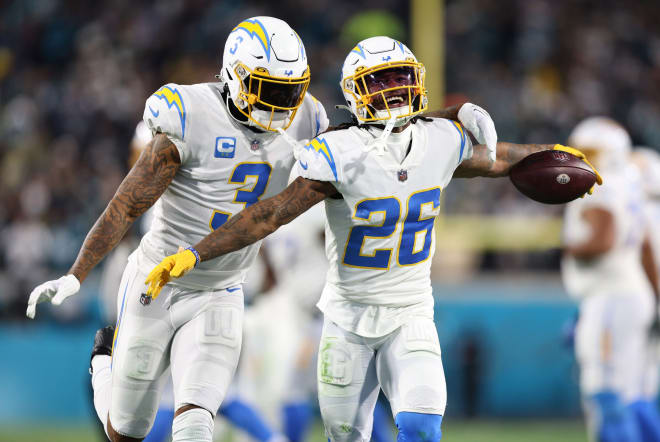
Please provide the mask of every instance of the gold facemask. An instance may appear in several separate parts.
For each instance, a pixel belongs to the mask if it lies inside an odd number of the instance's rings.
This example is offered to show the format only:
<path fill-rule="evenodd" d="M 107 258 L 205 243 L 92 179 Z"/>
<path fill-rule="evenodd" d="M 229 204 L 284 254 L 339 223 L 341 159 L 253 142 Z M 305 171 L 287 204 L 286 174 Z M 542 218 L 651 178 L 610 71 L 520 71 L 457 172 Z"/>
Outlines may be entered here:
<path fill-rule="evenodd" d="M 356 107 L 356 115 L 359 120 L 365 122 L 371 122 L 391 119 L 393 115 L 399 118 L 411 117 L 424 111 L 428 108 L 427 92 L 424 85 L 425 77 L 425 67 L 412 59 L 404 61 L 388 62 L 368 68 L 358 67 L 355 74 L 344 79 L 342 83 L 343 91 L 353 97 Z M 401 106 L 389 106 L 399 102 L 404 102 L 408 103 Z M 396 85 L 397 81 L 408 84 Z"/>
<path fill-rule="evenodd" d="M 234 68 L 234 72 L 241 80 L 236 104 L 239 112 L 245 116 L 256 125 L 266 130 L 275 131 L 279 128 L 285 129 L 289 127 L 304 99 L 305 94 L 310 82 L 310 72 L 308 67 L 302 77 L 279 77 L 271 76 L 265 68 L 258 68 L 252 70 L 240 63 Z M 273 126 L 275 121 L 281 121 L 283 118 L 275 118 L 277 112 L 285 112 L 290 113 L 285 117 L 287 121 L 282 125 Z M 252 115 L 255 110 L 263 112 L 270 116 L 258 120 Z"/>

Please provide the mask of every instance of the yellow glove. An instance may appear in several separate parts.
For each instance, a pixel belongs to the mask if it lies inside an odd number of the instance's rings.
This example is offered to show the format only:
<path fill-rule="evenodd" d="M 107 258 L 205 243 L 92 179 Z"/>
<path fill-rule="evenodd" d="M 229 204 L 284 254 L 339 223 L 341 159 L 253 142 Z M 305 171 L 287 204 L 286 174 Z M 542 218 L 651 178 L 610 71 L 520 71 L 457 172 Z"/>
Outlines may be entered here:
<path fill-rule="evenodd" d="M 602 185 L 603 181 L 599 173 L 593 165 L 589 161 L 584 154 L 580 150 L 570 147 L 557 144 L 553 148 L 553 150 L 557 150 L 566 152 L 575 156 L 582 160 L 592 169 L 596 176 L 596 182 L 598 185 Z M 595 186 L 593 186 L 586 192 L 590 195 L 592 194 Z"/>
<path fill-rule="evenodd" d="M 149 284 L 146 295 L 151 295 L 152 299 L 156 299 L 164 285 L 168 283 L 171 277 L 178 278 L 182 276 L 195 267 L 200 260 L 198 252 L 194 248 L 190 247 L 186 249 L 179 249 L 178 253 L 166 257 L 152 270 L 145 281 L 145 284 Z"/>

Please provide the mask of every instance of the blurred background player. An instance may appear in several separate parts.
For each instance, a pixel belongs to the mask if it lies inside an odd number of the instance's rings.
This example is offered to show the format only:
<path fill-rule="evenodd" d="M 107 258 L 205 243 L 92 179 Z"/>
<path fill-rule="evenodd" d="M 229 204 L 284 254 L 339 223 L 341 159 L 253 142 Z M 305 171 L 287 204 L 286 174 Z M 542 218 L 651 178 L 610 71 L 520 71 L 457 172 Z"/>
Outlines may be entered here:
<path fill-rule="evenodd" d="M 659 273 L 660 271 L 660 153 L 652 148 L 637 146 L 632 153 L 632 160 L 640 172 L 640 187 L 644 190 L 646 198 L 644 210 L 648 232 L 650 239 L 650 251 L 645 247 L 642 253 L 651 253 Z M 645 375 L 642 388 L 645 400 L 651 403 L 657 403 L 660 384 L 660 325 L 658 299 L 656 296 L 655 320 L 651 330 Z"/>
<path fill-rule="evenodd" d="M 660 441 L 660 422 L 654 401 L 647 401 L 643 389 L 649 346 L 649 334 L 657 311 L 656 300 L 658 288 L 657 271 L 648 253 L 649 237 L 644 214 L 645 194 L 639 175 L 630 162 L 631 140 L 625 129 L 610 118 L 590 117 L 576 126 L 568 139 L 570 145 L 582 150 L 603 175 L 604 184 L 592 197 L 575 200 L 566 206 L 563 231 L 564 252 L 562 275 L 567 291 L 580 300 L 580 313 L 575 336 L 575 350 L 580 369 L 580 385 L 590 438 L 601 442 Z"/>
<path fill-rule="evenodd" d="M 108 256 L 104 264 L 100 284 L 100 293 L 103 316 L 103 323 L 111 323 L 116 322 L 119 305 L 117 305 L 121 300 L 118 296 L 120 279 L 130 255 L 137 246 L 142 235 L 148 232 L 153 216 L 153 207 L 141 216 L 138 225 L 134 226 Z M 235 387 L 230 387 L 224 401 L 218 411 L 219 415 L 223 417 L 231 424 L 250 435 L 252 439 L 260 442 L 273 441 L 283 438 L 273 431 L 256 408 L 239 397 Z M 159 408 L 153 425 L 144 442 L 164 442 L 169 440 L 174 414 L 174 397 L 171 379 L 171 374 L 168 369 L 162 376 L 167 377 L 164 385 Z M 130 143 L 129 170 L 133 166 L 152 138 L 151 132 L 142 120 L 137 124 L 133 138 Z"/>
<path fill-rule="evenodd" d="M 138 249 L 129 258 L 120 289 L 122 299 L 110 359 L 107 329 L 96 335 L 92 361 L 95 408 L 112 441 L 143 439 L 148 434 L 157 410 L 165 370 L 171 366 L 176 408 L 172 428 L 173 440 L 211 441 L 214 416 L 224 397 L 238 362 L 242 333 L 243 301 L 241 283 L 258 250 L 259 244 L 207 265 L 195 277 L 183 280 L 155 303 L 144 291 L 145 270 L 172 250 L 193 243 L 259 197 L 285 187 L 294 160 L 290 146 L 276 132 L 287 130 L 293 139 L 311 139 L 328 125 L 322 105 L 306 93 L 310 77 L 305 50 L 297 34 L 284 21 L 269 17 L 257 17 L 241 21 L 228 36 L 223 55 L 220 82 L 185 86 L 168 83 L 147 99 L 143 118 L 154 137 L 88 235 L 75 263 L 65 277 L 39 285 L 29 297 L 27 315 L 34 318 L 37 303 L 51 300 L 55 305 L 77 292 L 90 270 L 118 243 L 133 221 L 157 201 L 154 218 Z"/>

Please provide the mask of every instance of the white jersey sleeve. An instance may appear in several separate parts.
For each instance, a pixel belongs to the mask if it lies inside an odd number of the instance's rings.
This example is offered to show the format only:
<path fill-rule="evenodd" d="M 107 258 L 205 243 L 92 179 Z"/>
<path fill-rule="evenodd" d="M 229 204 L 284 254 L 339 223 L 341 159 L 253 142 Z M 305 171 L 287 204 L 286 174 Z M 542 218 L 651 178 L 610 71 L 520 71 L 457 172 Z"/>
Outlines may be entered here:
<path fill-rule="evenodd" d="M 294 167 L 293 174 L 308 179 L 336 183 L 340 181 L 341 173 L 341 166 L 338 161 L 340 157 L 333 155 L 333 151 L 328 140 L 331 138 L 324 135 L 315 138 L 305 145 L 303 149 L 299 152 L 298 159 Z"/>
<path fill-rule="evenodd" d="M 171 83 L 161 87 L 149 97 L 146 101 L 143 117 L 144 122 L 154 135 L 159 132 L 165 134 L 177 148 L 179 152 L 181 163 L 184 164 L 190 155 L 189 150 L 186 145 L 186 125 L 188 116 L 185 105 L 186 101 L 184 95 L 184 89 L 178 85 Z"/>
<path fill-rule="evenodd" d="M 462 161 L 472 158 L 473 154 L 473 146 L 471 140 L 466 131 L 464 127 L 459 123 L 454 120 L 436 120 L 445 124 L 449 124 L 453 126 L 456 130 L 455 139 L 457 143 L 460 147 L 457 151 L 457 156 L 456 167 L 462 163 Z"/>

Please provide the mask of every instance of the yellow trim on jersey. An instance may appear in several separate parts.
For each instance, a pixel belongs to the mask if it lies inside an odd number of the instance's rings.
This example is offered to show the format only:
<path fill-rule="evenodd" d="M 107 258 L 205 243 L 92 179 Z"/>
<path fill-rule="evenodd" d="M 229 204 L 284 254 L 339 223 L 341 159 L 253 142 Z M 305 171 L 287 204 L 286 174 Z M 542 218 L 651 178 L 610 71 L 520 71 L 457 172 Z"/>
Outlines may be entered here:
<path fill-rule="evenodd" d="M 245 179 L 242 181 L 233 181 L 231 177 L 233 177 L 236 170 L 239 166 L 246 164 L 252 164 L 257 165 L 261 164 L 268 165 L 271 169 L 271 173 L 273 168 L 273 167 L 270 163 L 261 161 L 262 162 L 243 162 L 236 164 L 230 175 L 230 179 L 228 181 L 229 184 L 246 184 L 248 177 L 252 177 L 256 178 L 250 189 L 237 189 L 234 193 L 234 199 L 231 203 L 242 204 L 244 209 L 247 202 L 240 202 L 236 201 L 237 196 L 239 191 L 248 192 L 253 192 L 255 187 L 258 183 L 260 175 L 248 174 L 245 175 Z M 270 173 L 261 196 L 260 194 L 257 198 L 257 201 L 267 192 L 268 186 L 270 183 Z"/>
<path fill-rule="evenodd" d="M 212 231 L 216 230 L 212 227 L 212 222 L 215 217 L 216 214 L 220 214 L 227 215 L 227 222 L 232 215 L 233 217 L 233 214 L 229 212 L 221 211 L 222 210 L 213 209 L 208 225 L 210 230 Z"/>
<path fill-rule="evenodd" d="M 376 228 L 384 226 L 386 219 L 386 211 L 382 210 L 370 212 L 368 218 L 362 218 L 352 215 L 352 219 L 357 220 L 355 219 L 370 221 L 372 214 L 379 213 L 383 213 L 383 222 L 379 225 L 372 225 L 366 224 L 354 225 L 351 229 L 347 237 L 344 252 L 342 259 L 342 264 L 348 267 L 381 270 L 388 271 L 390 266 L 393 248 L 385 249 L 374 249 L 372 256 L 362 254 L 364 243 L 367 238 L 372 238 L 376 239 L 380 238 L 385 239 L 392 237 L 398 230 L 398 221 L 395 225 L 391 234 L 387 236 L 379 236 L 363 235 L 362 242 L 358 251 L 359 257 L 371 258 L 375 257 L 378 251 L 389 251 L 390 253 L 388 260 L 388 264 L 387 268 L 379 267 L 359 266 L 345 263 L 347 247 L 353 231 L 354 227 L 371 227 Z M 401 213 L 401 201 L 395 196 L 386 196 L 388 197 L 372 198 L 365 198 L 354 205 L 353 213 L 357 213 L 357 207 L 362 203 L 366 201 L 371 201 L 389 199 L 395 199 L 399 205 L 399 214 L 398 218 L 400 221 Z"/>
<path fill-rule="evenodd" d="M 439 188 L 441 195 L 443 189 L 439 185 L 434 187 L 422 190 L 410 194 L 407 201 L 405 217 L 400 221 L 401 225 L 401 232 L 397 250 L 400 250 L 403 237 L 403 231 L 405 228 L 405 224 L 410 208 L 409 204 L 412 197 L 420 193 L 431 191 Z M 400 251 L 397 255 L 397 264 L 402 267 L 414 266 L 422 263 L 428 260 L 433 255 L 432 251 L 434 246 L 433 228 L 431 232 L 432 237 L 427 258 L 418 262 L 407 264 L 403 264 L 399 262 Z M 434 204 L 433 200 L 425 203 L 420 204 L 419 216 L 416 222 L 432 219 L 437 217 L 438 215 L 429 216 L 422 218 L 423 206 L 429 204 Z M 416 241 L 416 236 L 415 238 L 413 244 L 413 249 L 412 254 L 416 254 L 414 248 Z M 425 228 L 424 233 L 424 241 L 426 240 L 426 236 L 428 233 Z M 440 202 L 438 202 L 438 209 L 440 206 Z M 431 208 L 435 209 L 435 205 Z M 415 233 L 415 235 L 421 231 L 420 231 Z"/>

